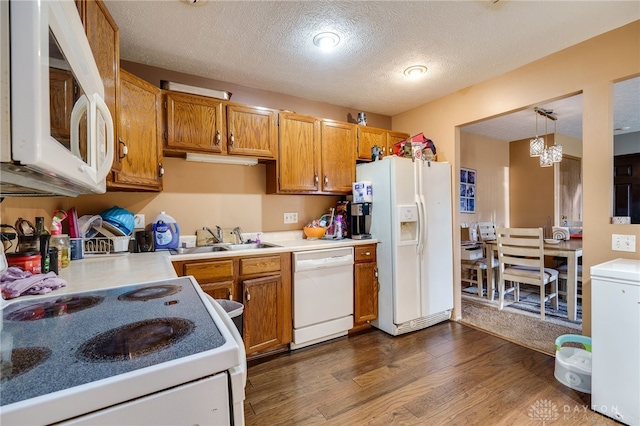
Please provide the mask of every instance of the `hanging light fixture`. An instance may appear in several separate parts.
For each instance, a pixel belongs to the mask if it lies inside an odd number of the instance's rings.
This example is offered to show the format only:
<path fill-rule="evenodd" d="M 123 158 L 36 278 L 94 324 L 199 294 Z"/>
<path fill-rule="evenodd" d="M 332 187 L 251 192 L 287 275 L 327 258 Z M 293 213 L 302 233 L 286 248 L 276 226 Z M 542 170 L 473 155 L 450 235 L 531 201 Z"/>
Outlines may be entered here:
<path fill-rule="evenodd" d="M 549 167 L 553 165 L 552 157 L 550 152 L 546 146 L 546 142 L 544 145 L 543 151 L 540 156 L 540 167 Z M 547 126 L 547 117 L 548 119 L 547 112 L 544 110 L 539 110 L 538 112 L 542 111 L 542 114 L 545 115 L 545 136 L 548 135 Z"/>
<path fill-rule="evenodd" d="M 562 146 L 555 143 L 556 133 L 556 126 L 557 116 L 554 115 L 552 110 L 544 110 L 546 109 L 536 107 L 534 110 L 536 114 L 536 137 L 530 140 L 530 156 L 536 156 L 540 157 L 540 167 L 550 167 L 554 163 L 562 161 Z M 538 127 L 537 118 L 538 114 L 545 117 L 545 136 L 548 135 L 548 120 L 552 120 L 554 123 L 554 146 L 547 147 L 544 137 L 538 137 Z"/>
<path fill-rule="evenodd" d="M 530 140 L 530 157 L 540 157 L 544 149 L 544 139 L 538 136 L 538 107 L 534 108 L 536 124 L 535 138 Z"/>
<path fill-rule="evenodd" d="M 556 142 L 557 132 L 557 127 L 556 125 L 557 121 L 557 117 L 553 117 L 554 123 L 554 145 L 548 148 L 548 149 L 550 153 L 552 162 L 557 163 L 562 161 L 562 155 L 563 151 L 562 146 L 557 144 Z"/>

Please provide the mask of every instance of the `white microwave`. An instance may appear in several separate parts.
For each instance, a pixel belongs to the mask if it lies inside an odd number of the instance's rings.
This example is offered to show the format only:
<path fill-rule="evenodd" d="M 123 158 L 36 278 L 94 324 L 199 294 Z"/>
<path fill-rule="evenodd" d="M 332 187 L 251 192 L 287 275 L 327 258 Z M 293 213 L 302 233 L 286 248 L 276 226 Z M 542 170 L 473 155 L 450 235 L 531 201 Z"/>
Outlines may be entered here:
<path fill-rule="evenodd" d="M 0 0 L 0 71 L 2 77 L 0 83 L 0 196 L 13 196 L 56 195 L 73 196 L 90 193 L 104 193 L 106 189 L 106 177 L 111 168 L 114 152 L 114 129 L 112 117 L 104 101 L 104 87 L 77 10 L 73 0 Z"/>

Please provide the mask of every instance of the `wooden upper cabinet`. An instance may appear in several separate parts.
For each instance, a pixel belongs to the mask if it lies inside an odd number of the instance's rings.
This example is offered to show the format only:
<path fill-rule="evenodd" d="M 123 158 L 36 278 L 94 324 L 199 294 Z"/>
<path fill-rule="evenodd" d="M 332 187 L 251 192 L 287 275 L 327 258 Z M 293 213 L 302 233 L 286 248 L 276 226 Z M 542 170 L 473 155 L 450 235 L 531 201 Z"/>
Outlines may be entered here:
<path fill-rule="evenodd" d="M 391 155 L 393 152 L 393 148 L 394 144 L 399 142 L 410 138 L 410 134 L 400 132 L 392 131 L 387 131 L 386 138 L 386 149 L 383 153 L 383 155 Z"/>
<path fill-rule="evenodd" d="M 355 179 L 356 145 L 357 131 L 357 126 L 354 124 L 329 120 L 323 120 L 321 131 L 321 164 L 322 174 L 321 181 L 323 193 L 352 193 L 352 184 Z"/>
<path fill-rule="evenodd" d="M 164 122 L 165 128 L 164 136 L 165 142 L 165 150 L 171 153 L 172 150 L 179 153 L 190 152 L 226 153 L 227 147 L 223 140 L 226 134 L 224 111 L 224 102 L 217 99 L 196 95 L 167 91 L 163 91 L 165 118 Z"/>
<path fill-rule="evenodd" d="M 387 130 L 364 126 L 358 126 L 357 151 L 357 160 L 371 161 L 372 153 L 372 149 L 376 144 L 384 153 L 387 145 Z"/>
<path fill-rule="evenodd" d="M 160 110 L 161 92 L 159 88 L 121 69 L 120 116 L 118 130 L 121 161 L 121 168 L 119 172 L 114 172 L 113 183 L 109 183 L 110 187 L 158 190 L 162 189 L 162 151 Z"/>
<path fill-rule="evenodd" d="M 112 116 L 114 127 L 117 127 L 119 112 L 119 80 L 120 62 L 119 39 L 119 29 L 102 0 L 80 0 L 76 3 L 98 69 L 104 86 L 104 100 Z M 117 130 L 114 136 L 115 151 L 113 166 L 114 170 L 120 170 L 117 139 Z"/>
<path fill-rule="evenodd" d="M 320 167 L 320 139 L 321 135 L 320 126 L 320 121 L 315 117 L 285 112 L 281 112 L 279 120 L 279 155 L 277 166 L 267 165 L 272 169 L 268 176 L 268 192 L 313 193 L 319 191 Z"/>
<path fill-rule="evenodd" d="M 272 109 L 236 104 L 227 104 L 227 152 L 231 155 L 241 155 L 261 158 L 266 159 L 277 159 L 278 132 L 278 111 Z"/>

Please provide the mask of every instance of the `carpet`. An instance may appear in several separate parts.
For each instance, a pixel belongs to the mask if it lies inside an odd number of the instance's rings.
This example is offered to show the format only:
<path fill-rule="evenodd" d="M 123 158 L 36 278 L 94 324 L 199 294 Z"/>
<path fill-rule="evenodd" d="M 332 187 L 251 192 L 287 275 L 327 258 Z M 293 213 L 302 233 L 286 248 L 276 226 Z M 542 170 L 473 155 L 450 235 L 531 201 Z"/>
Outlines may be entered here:
<path fill-rule="evenodd" d="M 505 296 L 505 308 L 509 310 L 514 309 L 520 310 L 540 315 L 540 297 L 537 291 L 532 292 L 522 287 L 518 303 L 513 301 L 513 293 L 510 293 Z M 567 303 L 559 300 L 557 310 L 552 308 L 551 302 L 545 302 L 545 316 L 549 318 L 558 320 L 562 322 L 567 322 L 569 326 L 574 325 L 581 325 L 582 321 L 582 312 L 581 301 L 578 299 L 576 321 L 568 320 Z M 477 295 L 477 287 L 467 287 L 462 290 L 463 294 Z M 487 301 L 489 303 L 494 303 L 497 307 L 498 299 L 498 294 L 496 291 L 493 302 Z"/>
<path fill-rule="evenodd" d="M 558 336 L 566 334 L 582 334 L 581 325 L 562 322 L 549 318 L 543 321 L 535 314 L 519 310 L 506 308 L 500 311 L 496 305 L 463 294 L 460 323 L 468 325 L 509 341 L 555 357 L 555 341 Z"/>

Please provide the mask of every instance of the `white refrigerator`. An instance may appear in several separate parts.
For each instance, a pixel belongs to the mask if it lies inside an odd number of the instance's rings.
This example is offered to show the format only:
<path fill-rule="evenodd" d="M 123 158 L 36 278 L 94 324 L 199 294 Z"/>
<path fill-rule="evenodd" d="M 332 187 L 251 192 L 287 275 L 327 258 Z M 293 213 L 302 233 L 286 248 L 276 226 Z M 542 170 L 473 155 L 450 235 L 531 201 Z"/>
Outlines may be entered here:
<path fill-rule="evenodd" d="M 379 316 L 371 324 L 393 336 L 425 328 L 450 318 L 453 305 L 453 270 L 451 164 L 442 162 L 430 162 L 390 156 L 378 161 L 357 165 L 356 170 L 357 181 L 371 181 L 372 190 L 371 235 L 378 240 L 377 251 L 380 290 L 379 295 Z"/>

